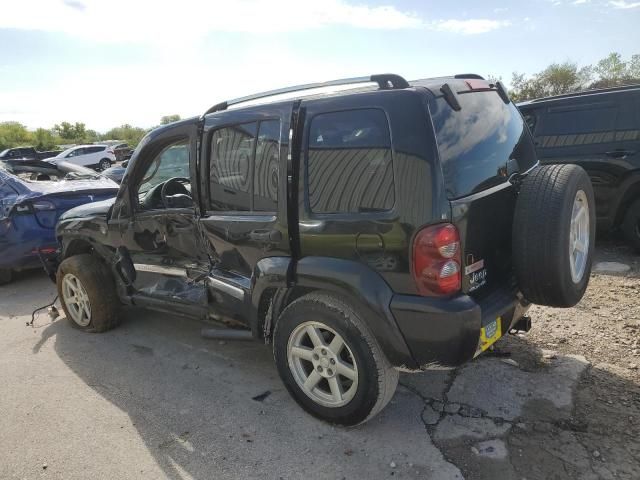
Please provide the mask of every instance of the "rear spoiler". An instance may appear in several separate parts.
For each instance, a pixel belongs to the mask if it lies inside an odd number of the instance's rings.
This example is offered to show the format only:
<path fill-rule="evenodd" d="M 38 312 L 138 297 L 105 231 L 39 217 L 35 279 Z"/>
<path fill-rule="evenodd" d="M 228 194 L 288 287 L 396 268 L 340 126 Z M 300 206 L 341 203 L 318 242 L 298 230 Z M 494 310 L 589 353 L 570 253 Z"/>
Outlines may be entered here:
<path fill-rule="evenodd" d="M 509 104 L 511 101 L 507 91 L 502 82 L 498 81 L 494 84 L 488 82 L 478 76 L 479 78 L 466 77 L 464 82 L 468 85 L 469 90 L 459 92 L 453 89 L 449 83 L 444 83 L 440 89 L 445 100 L 454 111 L 461 111 L 461 106 L 458 97 L 458 93 L 468 93 L 472 91 L 496 91 L 505 104 Z"/>

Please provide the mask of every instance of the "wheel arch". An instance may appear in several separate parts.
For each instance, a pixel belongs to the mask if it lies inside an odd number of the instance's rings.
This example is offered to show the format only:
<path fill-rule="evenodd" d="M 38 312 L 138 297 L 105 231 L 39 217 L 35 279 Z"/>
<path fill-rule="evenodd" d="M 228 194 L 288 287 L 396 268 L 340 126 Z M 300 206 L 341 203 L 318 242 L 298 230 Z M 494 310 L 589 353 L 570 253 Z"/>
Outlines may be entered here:
<path fill-rule="evenodd" d="M 322 257 L 305 257 L 296 263 L 292 282 L 287 283 L 287 273 L 291 273 L 287 258 L 287 269 L 284 262 L 279 264 L 277 269 L 260 271 L 261 275 L 254 277 L 254 287 L 252 293 L 252 305 L 251 326 L 253 334 L 258 338 L 270 337 L 278 317 L 286 307 L 298 298 L 311 292 L 322 291 L 335 296 L 353 305 L 364 316 L 363 320 L 375 337 L 390 363 L 395 366 L 417 367 L 414 360 L 390 310 L 390 304 L 394 293 L 381 276 L 362 263 L 350 260 Z"/>
<path fill-rule="evenodd" d="M 623 189 L 616 206 L 613 227 L 617 227 L 621 225 L 628 208 L 638 199 L 640 199 L 640 172 L 638 172 L 623 183 L 627 184 L 625 188 Z"/>

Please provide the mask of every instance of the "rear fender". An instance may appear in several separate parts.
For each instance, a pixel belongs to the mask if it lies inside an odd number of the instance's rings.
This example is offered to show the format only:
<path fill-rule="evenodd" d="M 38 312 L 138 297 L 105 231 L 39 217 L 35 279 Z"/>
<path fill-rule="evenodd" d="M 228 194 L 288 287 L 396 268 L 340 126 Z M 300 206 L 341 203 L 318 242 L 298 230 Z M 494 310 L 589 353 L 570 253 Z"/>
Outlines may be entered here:
<path fill-rule="evenodd" d="M 298 261 L 296 267 L 295 286 L 328 291 L 343 297 L 355 305 L 358 310 L 363 316 L 362 320 L 367 324 L 385 354 L 392 365 L 412 369 L 417 368 L 415 361 L 411 355 L 406 343 L 390 310 L 390 306 L 393 295 L 392 290 L 379 274 L 363 264 L 355 261 L 333 258 L 308 256 Z"/>

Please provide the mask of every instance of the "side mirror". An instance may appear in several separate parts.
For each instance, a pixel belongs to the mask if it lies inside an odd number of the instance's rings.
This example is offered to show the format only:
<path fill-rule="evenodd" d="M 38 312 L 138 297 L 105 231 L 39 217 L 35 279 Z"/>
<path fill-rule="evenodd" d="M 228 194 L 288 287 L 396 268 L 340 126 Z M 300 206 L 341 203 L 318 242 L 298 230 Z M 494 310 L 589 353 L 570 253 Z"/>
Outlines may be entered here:
<path fill-rule="evenodd" d="M 124 160 L 121 164 L 122 167 L 125 168 L 128 166 L 129 160 L 127 159 L 128 160 Z"/>

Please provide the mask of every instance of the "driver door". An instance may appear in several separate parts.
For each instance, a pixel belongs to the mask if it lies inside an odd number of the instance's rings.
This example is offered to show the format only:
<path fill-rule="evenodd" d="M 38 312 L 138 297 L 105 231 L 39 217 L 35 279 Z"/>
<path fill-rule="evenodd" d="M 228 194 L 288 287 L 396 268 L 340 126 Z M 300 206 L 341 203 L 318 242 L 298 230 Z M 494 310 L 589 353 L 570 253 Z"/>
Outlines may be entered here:
<path fill-rule="evenodd" d="M 196 208 L 192 191 L 191 172 L 195 170 L 196 124 L 183 124 L 175 127 L 150 140 L 141 150 L 134 164 L 128 184 L 130 188 L 131 216 L 127 224 L 121 224 L 122 234 L 122 244 L 131 260 L 135 271 L 134 289 L 137 303 L 145 303 L 171 310 L 183 312 L 187 306 L 206 308 L 206 292 L 202 278 L 209 269 L 209 259 L 200 236 L 197 231 Z"/>

